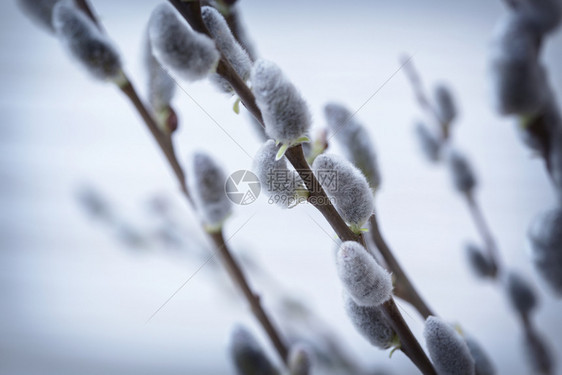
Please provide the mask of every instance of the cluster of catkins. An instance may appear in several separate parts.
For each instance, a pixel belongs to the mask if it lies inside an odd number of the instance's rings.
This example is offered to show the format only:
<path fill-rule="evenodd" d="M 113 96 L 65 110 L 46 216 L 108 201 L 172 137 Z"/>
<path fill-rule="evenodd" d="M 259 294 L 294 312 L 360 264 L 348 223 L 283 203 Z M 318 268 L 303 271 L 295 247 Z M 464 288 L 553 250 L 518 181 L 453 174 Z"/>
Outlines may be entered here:
<path fill-rule="evenodd" d="M 562 0 L 544 0 L 538 1 L 522 0 L 515 1 L 498 23 L 493 40 L 490 64 L 496 108 L 500 114 L 515 116 L 519 121 L 517 128 L 527 146 L 543 157 L 559 198 L 562 191 L 562 118 L 557 100 L 549 84 L 547 71 L 540 59 L 543 44 L 548 40 L 548 36 L 558 28 L 562 19 Z M 533 261 L 539 273 L 554 292 L 558 295 L 562 295 L 562 222 L 559 218 L 562 214 L 562 209 L 560 201 L 557 207 L 539 215 L 531 223 L 528 234 Z"/>
<path fill-rule="evenodd" d="M 435 89 L 435 112 L 441 126 L 442 132 L 441 136 L 434 135 L 429 128 L 422 124 L 416 125 L 416 134 L 423 153 L 431 163 L 439 162 L 441 153 L 445 150 L 453 186 L 458 192 L 470 197 L 474 192 L 477 182 L 473 169 L 465 156 L 452 148 L 449 129 L 450 125 L 457 115 L 452 93 L 446 86 L 440 85 Z M 508 300 L 515 312 L 528 322 L 538 303 L 538 299 L 534 290 L 529 281 L 516 271 L 504 269 L 500 275 L 498 262 L 489 251 L 484 251 L 477 244 L 469 243 L 464 247 L 469 266 L 474 275 L 482 279 L 499 280 L 502 284 Z M 542 373 L 551 373 L 554 364 L 547 345 L 528 323 L 524 328 L 525 333 L 523 342 L 530 366 L 536 371 Z M 553 228 L 548 226 L 548 219 L 542 219 L 534 227 L 534 245 L 541 239 L 552 235 Z M 549 269 L 557 278 L 562 274 L 559 264 L 549 264 L 543 265 L 543 269 Z M 560 244 L 558 248 L 562 251 L 562 241 L 558 240 Z M 549 243 L 556 242 L 553 238 Z M 488 242 L 487 246 L 494 246 Z"/>

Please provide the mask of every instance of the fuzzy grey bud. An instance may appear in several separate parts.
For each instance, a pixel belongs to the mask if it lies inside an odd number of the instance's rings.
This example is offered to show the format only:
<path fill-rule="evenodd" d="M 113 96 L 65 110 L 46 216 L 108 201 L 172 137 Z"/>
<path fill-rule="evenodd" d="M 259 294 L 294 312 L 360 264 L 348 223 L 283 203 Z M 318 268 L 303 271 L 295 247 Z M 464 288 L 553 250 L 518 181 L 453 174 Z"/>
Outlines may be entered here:
<path fill-rule="evenodd" d="M 415 128 L 415 132 L 421 149 L 423 153 L 430 162 L 435 162 L 439 160 L 441 145 L 439 138 L 429 129 L 422 123 L 418 123 Z"/>
<path fill-rule="evenodd" d="M 222 54 L 241 78 L 245 81 L 249 78 L 252 68 L 252 64 L 248 54 L 235 39 L 225 19 L 215 8 L 208 6 L 201 7 L 201 12 L 204 23 L 215 42 L 217 47 Z M 228 92 L 233 91 L 229 83 L 223 78 L 217 74 L 214 74 L 211 79 L 216 82 L 221 89 Z"/>
<path fill-rule="evenodd" d="M 520 15 L 526 19 L 542 34 L 550 32 L 556 29 L 559 25 L 562 19 L 562 2 L 558 0 L 524 0 L 519 2 L 516 10 Z"/>
<path fill-rule="evenodd" d="M 175 82 L 165 70 L 161 66 L 152 53 L 152 48 L 147 30 L 144 46 L 144 64 L 148 79 L 148 95 L 151 106 L 155 111 L 160 111 L 168 107 L 176 91 L 176 86 Z"/>
<path fill-rule="evenodd" d="M 438 85 L 435 89 L 435 101 L 437 113 L 440 121 L 444 124 L 448 126 L 455 118 L 457 114 L 456 105 L 452 94 L 450 90 L 447 86 L 443 85 Z"/>
<path fill-rule="evenodd" d="M 341 244 L 336 259 L 338 273 L 339 277 L 343 284 L 345 289 L 358 305 L 363 306 L 378 306 L 387 301 L 392 296 L 392 282 L 390 274 L 376 262 L 374 258 L 369 254 L 363 246 L 356 242 L 352 241 L 346 241 Z"/>
<path fill-rule="evenodd" d="M 308 375 L 311 373 L 312 361 L 312 356 L 310 352 L 304 345 L 297 344 L 292 346 L 289 353 L 289 357 L 288 366 L 290 375 Z"/>
<path fill-rule="evenodd" d="M 240 326 L 235 328 L 232 334 L 230 348 L 231 357 L 234 363 L 237 375 L 278 375 L 278 371 L 274 367 L 256 340 L 249 331 Z"/>
<path fill-rule="evenodd" d="M 496 108 L 502 114 L 532 115 L 540 110 L 547 100 L 546 79 L 544 69 L 537 60 L 537 36 L 529 22 L 515 13 L 512 13 L 502 19 L 495 33 L 490 64 L 492 79 L 494 87 Z"/>
<path fill-rule="evenodd" d="M 290 146 L 301 142 L 301 138 L 306 137 L 311 123 L 311 116 L 307 105 L 296 88 L 286 77 L 276 64 L 263 60 L 258 60 L 254 65 L 252 70 L 251 79 L 254 93 L 256 98 L 256 102 L 262 113 L 268 136 L 284 145 Z"/>
<path fill-rule="evenodd" d="M 278 148 L 273 140 L 268 140 L 261 147 L 254 158 L 253 169 L 261 183 L 262 187 L 270 199 L 270 203 L 275 203 L 284 208 L 290 208 L 299 203 L 301 199 L 306 199 L 308 192 L 302 180 L 296 171 L 289 169 L 286 158 L 276 159 Z"/>
<path fill-rule="evenodd" d="M 355 166 L 345 159 L 336 155 L 322 154 L 317 157 L 312 166 L 314 173 L 344 221 L 349 224 L 356 233 L 374 212 L 374 202 L 373 195 L 365 178 L 362 174 Z"/>
<path fill-rule="evenodd" d="M 31 20 L 50 32 L 55 32 L 52 24 L 52 17 L 53 9 L 55 5 L 59 0 L 18 0 L 17 2 L 20 7 L 25 14 L 28 15 Z"/>
<path fill-rule="evenodd" d="M 382 349 L 387 349 L 397 342 L 397 337 L 394 331 L 380 310 L 380 307 L 374 306 L 359 306 L 346 292 L 344 295 L 344 304 L 345 310 L 355 329 L 370 343 L 376 347 Z"/>
<path fill-rule="evenodd" d="M 557 295 L 562 295 L 562 208 L 558 207 L 557 208 L 544 212 L 535 217 L 531 223 L 528 234 L 534 264 L 539 273 Z"/>
<path fill-rule="evenodd" d="M 71 4 L 61 0 L 53 9 L 53 26 L 57 35 L 69 51 L 71 55 L 81 63 L 93 77 L 103 80 L 112 80 L 121 85 L 123 77 L 120 58 L 118 53 L 109 40 L 83 12 Z"/>
<path fill-rule="evenodd" d="M 179 19 L 173 7 L 167 3 L 162 3 L 155 8 L 151 15 L 149 23 L 149 34 L 154 56 L 164 66 L 170 69 L 184 79 L 194 81 L 204 78 L 212 71 L 216 69 L 220 56 L 213 41 L 208 37 L 191 29 L 187 23 Z"/>
<path fill-rule="evenodd" d="M 208 155 L 202 152 L 198 152 L 193 155 L 188 171 L 188 180 L 191 194 L 195 205 L 204 223 L 209 231 L 215 231 L 220 229 L 223 223 L 230 214 L 232 209 L 231 202 L 226 195 L 225 188 L 226 177 L 223 171 L 217 163 Z"/>
<path fill-rule="evenodd" d="M 465 156 L 459 152 L 452 149 L 448 154 L 448 165 L 454 187 L 460 192 L 467 193 L 472 191 L 476 185 L 476 178 L 470 164 Z"/>
<path fill-rule="evenodd" d="M 356 167 L 360 169 L 366 178 L 371 188 L 376 189 L 381 185 L 381 177 L 377 161 L 376 153 L 370 137 L 365 127 L 353 119 L 353 115 L 342 105 L 335 103 L 329 103 L 324 108 L 324 113 L 329 127 L 333 135 L 341 145 L 347 159 L 351 161 Z"/>
<path fill-rule="evenodd" d="M 465 251 L 468 263 L 469 263 L 471 271 L 473 272 L 475 276 L 482 278 L 490 277 L 494 277 L 497 271 L 496 267 L 491 258 L 486 254 L 477 246 L 471 243 L 470 243 L 465 246 Z"/>
<path fill-rule="evenodd" d="M 444 322 L 438 317 L 431 316 L 426 319 L 424 330 L 424 334 L 426 345 L 438 375 L 475 375 L 475 363 L 470 353 L 468 346 L 462 337 L 448 324 Z"/>
<path fill-rule="evenodd" d="M 531 311 L 535 309 L 538 303 L 536 294 L 533 288 L 527 280 L 527 279 L 517 272 L 511 271 L 506 275 L 505 283 L 506 293 L 510 303 L 514 310 L 523 315 L 528 315 Z"/>
<path fill-rule="evenodd" d="M 541 336 L 532 331 L 528 331 L 525 335 L 524 340 L 524 352 L 527 358 L 527 360 L 534 374 L 539 374 L 546 375 L 551 374 L 555 365 L 555 361 L 548 346 Z"/>
<path fill-rule="evenodd" d="M 477 375 L 496 375 L 496 370 L 490 358 L 482 346 L 473 338 L 469 336 L 465 336 L 465 341 L 469 349 L 471 355 L 475 363 L 475 369 Z"/>

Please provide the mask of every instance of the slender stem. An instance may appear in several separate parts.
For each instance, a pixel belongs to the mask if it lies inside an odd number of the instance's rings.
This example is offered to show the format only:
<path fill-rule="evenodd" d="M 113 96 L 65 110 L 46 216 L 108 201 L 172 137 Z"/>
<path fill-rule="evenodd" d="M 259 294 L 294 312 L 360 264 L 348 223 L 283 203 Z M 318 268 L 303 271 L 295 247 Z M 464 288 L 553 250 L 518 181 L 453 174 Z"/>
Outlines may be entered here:
<path fill-rule="evenodd" d="M 286 345 L 279 335 L 278 331 L 273 324 L 268 315 L 263 308 L 259 296 L 255 294 L 250 286 L 248 281 L 243 272 L 240 265 L 232 255 L 232 253 L 227 246 L 222 231 L 218 232 L 208 234 L 213 241 L 216 250 L 220 256 L 231 278 L 240 289 L 248 302 L 252 312 L 263 328 L 271 340 L 278 353 L 286 364 L 288 360 L 288 350 Z"/>
<path fill-rule="evenodd" d="M 376 215 L 372 215 L 369 220 L 370 224 L 370 231 L 373 241 L 379 250 L 385 261 L 389 269 L 396 278 L 395 294 L 406 301 L 413 305 L 420 314 L 425 319 L 432 315 L 435 315 L 424 300 L 419 294 L 387 244 L 382 235 L 377 220 Z"/>
<path fill-rule="evenodd" d="M 159 129 L 154 119 L 142 101 L 130 80 L 127 78 L 126 84 L 120 86 L 121 91 L 128 97 L 142 118 L 147 127 L 163 152 L 175 175 L 180 185 L 180 189 L 187 199 L 192 203 L 187 187 L 186 182 L 185 175 L 177 159 L 171 138 L 169 136 L 165 136 Z"/>
<path fill-rule="evenodd" d="M 440 127 L 442 140 L 445 141 L 449 138 L 449 126 L 442 119 L 439 113 L 431 103 L 424 90 L 421 79 L 414 66 L 412 60 L 406 61 L 402 64 L 405 73 L 410 82 L 416 98 L 421 107 Z"/>
<path fill-rule="evenodd" d="M 495 240 L 482 212 L 481 208 L 473 194 L 469 193 L 465 194 L 467 204 L 476 227 L 484 242 L 486 250 L 494 268 L 494 278 L 501 272 L 501 268 L 499 252 Z"/>

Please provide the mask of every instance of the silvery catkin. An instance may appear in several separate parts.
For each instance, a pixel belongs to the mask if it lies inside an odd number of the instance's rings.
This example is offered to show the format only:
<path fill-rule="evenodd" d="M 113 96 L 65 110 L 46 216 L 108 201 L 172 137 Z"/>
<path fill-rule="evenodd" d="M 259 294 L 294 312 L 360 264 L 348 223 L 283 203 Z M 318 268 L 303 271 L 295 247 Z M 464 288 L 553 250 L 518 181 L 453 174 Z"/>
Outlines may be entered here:
<path fill-rule="evenodd" d="M 438 375 L 475 375 L 475 363 L 470 353 L 470 351 L 464 339 L 448 324 L 444 322 L 439 318 L 434 316 L 429 316 L 426 321 L 423 334 L 425 339 L 427 348 Z"/>
<path fill-rule="evenodd" d="M 379 307 L 375 306 L 360 306 L 346 293 L 344 293 L 344 308 L 355 329 L 370 343 L 376 347 L 382 349 L 389 349 L 397 339 L 396 334 L 381 312 Z"/>
<path fill-rule="evenodd" d="M 30 19 L 45 29 L 51 32 L 55 32 L 52 23 L 52 19 L 53 9 L 55 5 L 59 0 L 18 0 L 17 2 L 20 7 L 24 13 L 29 16 Z"/>
<path fill-rule="evenodd" d="M 204 78 L 215 69 L 218 63 L 220 56 L 212 39 L 191 29 L 185 21 L 179 19 L 173 7 L 167 3 L 162 3 L 153 10 L 149 22 L 149 34 L 154 56 L 164 67 L 168 68 L 186 80 L 193 81 Z"/>
<path fill-rule="evenodd" d="M 452 181 L 454 186 L 459 192 L 470 193 L 474 188 L 476 184 L 476 178 L 471 166 L 466 156 L 455 150 L 451 150 L 448 152 L 447 161 Z"/>
<path fill-rule="evenodd" d="M 248 330 L 238 325 L 233 331 L 231 337 L 230 350 L 230 354 L 235 366 L 236 373 L 239 375 L 278 375 L 278 371 L 274 367 L 254 337 Z"/>
<path fill-rule="evenodd" d="M 539 273 L 557 295 L 562 295 L 562 208 L 558 207 L 539 214 L 532 221 L 528 231 L 528 236 L 530 244 L 532 257 L 535 266 Z"/>
<path fill-rule="evenodd" d="M 110 41 L 82 11 L 74 6 L 71 2 L 61 1 L 54 6 L 53 11 L 53 26 L 59 38 L 69 51 L 72 56 L 82 64 L 91 75 L 98 79 L 114 81 L 120 85 L 123 77 L 121 66 L 120 56 Z"/>
<path fill-rule="evenodd" d="M 154 56 L 153 54 L 149 36 L 147 31 L 144 44 L 144 64 L 148 79 L 148 96 L 150 104 L 154 111 L 158 112 L 163 110 L 168 107 L 176 91 L 176 86 L 175 82 L 165 70 L 161 66 Z"/>
<path fill-rule="evenodd" d="M 245 81 L 248 80 L 251 72 L 252 64 L 247 52 L 239 44 L 234 37 L 226 21 L 216 8 L 205 6 L 201 8 L 202 18 L 218 49 L 240 77 Z M 223 78 L 216 73 L 211 76 L 211 80 L 222 90 L 228 92 L 232 91 L 230 84 Z"/>
<path fill-rule="evenodd" d="M 251 75 L 252 89 L 256 99 L 256 103 L 262 112 L 266 132 L 269 137 L 287 146 L 298 143 L 301 138 L 306 136 L 311 124 L 311 116 L 307 105 L 294 85 L 290 82 L 277 65 L 269 61 L 263 60 L 258 60 L 253 67 Z"/>
<path fill-rule="evenodd" d="M 306 187 L 297 172 L 289 168 L 286 158 L 276 159 L 278 148 L 273 140 L 267 140 L 254 156 L 253 169 L 261 183 L 262 187 L 272 202 L 277 204 L 283 208 L 289 208 L 299 202 L 299 199 L 305 199 L 307 194 Z"/>
<path fill-rule="evenodd" d="M 193 155 L 189 164 L 188 173 L 188 182 L 193 201 L 208 231 L 215 231 L 220 230 L 224 221 L 230 215 L 232 208 L 231 202 L 226 195 L 225 188 L 226 176 L 220 166 L 207 154 L 200 152 L 193 153 Z"/>
<path fill-rule="evenodd" d="M 529 283 L 527 279 L 523 277 L 520 273 L 511 270 L 507 275 L 504 282 L 505 282 L 506 293 L 509 301 L 514 310 L 523 315 L 528 315 L 538 305 L 537 297 L 533 288 Z"/>
<path fill-rule="evenodd" d="M 438 137 L 429 129 L 422 123 L 417 123 L 415 127 L 415 133 L 419 143 L 421 150 L 427 159 L 427 160 L 431 162 L 435 162 L 439 160 L 440 153 L 441 147 L 441 143 Z"/>
<path fill-rule="evenodd" d="M 327 123 L 333 135 L 340 144 L 346 156 L 356 167 L 360 169 L 365 176 L 370 186 L 375 190 L 381 185 L 381 177 L 377 161 L 376 152 L 369 135 L 365 127 L 355 120 L 352 113 L 348 109 L 342 105 L 337 103 L 328 103 L 324 108 L 324 112 Z"/>
<path fill-rule="evenodd" d="M 457 111 L 455 102 L 452 94 L 450 90 L 447 86 L 441 84 L 435 87 L 435 106 L 439 120 L 445 125 L 450 125 L 457 115 Z"/>
<path fill-rule="evenodd" d="M 363 246 L 356 242 L 352 241 L 346 241 L 341 244 L 336 257 L 338 275 L 346 291 L 357 304 L 361 306 L 379 306 L 391 298 L 393 286 L 390 274 L 376 262 L 374 258 L 369 254 Z"/>
<path fill-rule="evenodd" d="M 475 369 L 477 375 L 492 375 L 496 374 L 496 369 L 490 358 L 484 349 L 475 339 L 470 336 L 465 336 L 465 341 L 472 357 L 475 363 Z"/>
<path fill-rule="evenodd" d="M 486 253 L 485 253 L 477 246 L 471 243 L 465 244 L 465 251 L 468 262 L 471 270 L 476 276 L 481 278 L 490 277 L 494 277 L 496 274 L 496 266 Z"/>
<path fill-rule="evenodd" d="M 501 114 L 533 115 L 540 111 L 547 99 L 548 90 L 545 90 L 546 82 L 545 71 L 538 61 L 537 33 L 527 19 L 514 12 L 511 12 L 501 19 L 494 34 L 490 66 L 493 85 L 495 106 Z"/>
<path fill-rule="evenodd" d="M 339 156 L 327 154 L 321 154 L 313 162 L 312 168 L 316 177 L 326 192 L 326 193 L 345 222 L 349 224 L 356 233 L 374 212 L 374 201 L 372 192 L 363 174 L 352 164 L 344 158 Z"/>

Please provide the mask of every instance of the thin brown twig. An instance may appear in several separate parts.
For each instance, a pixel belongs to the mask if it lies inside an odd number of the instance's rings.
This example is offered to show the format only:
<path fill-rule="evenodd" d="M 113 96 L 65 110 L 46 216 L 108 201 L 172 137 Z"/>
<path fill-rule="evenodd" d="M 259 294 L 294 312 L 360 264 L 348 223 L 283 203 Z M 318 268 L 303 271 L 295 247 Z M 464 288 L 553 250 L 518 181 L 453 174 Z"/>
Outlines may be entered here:
<path fill-rule="evenodd" d="M 394 289 L 396 296 L 410 303 L 419 313 L 425 320 L 430 316 L 434 316 L 435 314 L 430 308 L 425 301 L 417 291 L 384 239 L 381 233 L 377 220 L 376 215 L 372 215 L 369 220 L 370 226 L 370 233 L 373 241 L 378 249 L 389 269 L 395 277 L 395 289 Z"/>
<path fill-rule="evenodd" d="M 498 277 L 502 270 L 499 252 L 490 228 L 475 197 L 471 192 L 465 194 L 467 204 L 473 220 L 478 231 L 484 242 L 489 258 L 494 269 L 494 277 Z"/>

